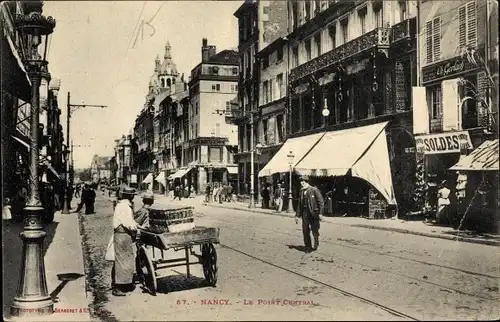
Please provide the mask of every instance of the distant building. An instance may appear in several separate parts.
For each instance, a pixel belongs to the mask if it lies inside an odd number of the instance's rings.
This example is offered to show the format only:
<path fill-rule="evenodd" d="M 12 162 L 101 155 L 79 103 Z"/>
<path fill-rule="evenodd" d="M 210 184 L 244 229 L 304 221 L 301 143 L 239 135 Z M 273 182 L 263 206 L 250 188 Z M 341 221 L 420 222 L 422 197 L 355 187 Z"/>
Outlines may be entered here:
<path fill-rule="evenodd" d="M 111 157 L 101 157 L 97 155 L 94 155 L 91 165 L 91 174 L 92 182 L 98 182 L 104 179 L 105 178 L 109 181 L 111 171 L 110 166 L 110 162 Z"/>

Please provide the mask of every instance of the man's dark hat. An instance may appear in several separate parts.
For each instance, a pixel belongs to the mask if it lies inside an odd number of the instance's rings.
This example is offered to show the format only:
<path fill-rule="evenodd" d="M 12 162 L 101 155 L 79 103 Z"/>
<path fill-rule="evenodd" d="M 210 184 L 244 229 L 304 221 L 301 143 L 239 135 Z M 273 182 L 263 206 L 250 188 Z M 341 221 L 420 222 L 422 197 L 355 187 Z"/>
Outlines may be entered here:
<path fill-rule="evenodd" d="M 309 182 L 310 180 L 309 176 L 305 175 L 303 175 L 300 177 L 300 181 L 302 181 Z"/>
<path fill-rule="evenodd" d="M 128 187 L 124 187 L 123 189 L 122 187 L 121 194 L 124 195 L 136 195 L 137 193 L 135 189 L 133 188 Z"/>

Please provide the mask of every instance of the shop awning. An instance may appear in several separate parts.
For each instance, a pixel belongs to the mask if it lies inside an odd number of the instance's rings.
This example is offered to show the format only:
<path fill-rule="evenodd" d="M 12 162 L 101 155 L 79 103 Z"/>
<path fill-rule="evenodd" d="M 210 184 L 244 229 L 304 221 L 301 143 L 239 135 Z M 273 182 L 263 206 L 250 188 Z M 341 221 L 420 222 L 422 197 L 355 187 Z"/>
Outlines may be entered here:
<path fill-rule="evenodd" d="M 17 49 L 9 35 L 5 35 L 2 30 L 0 49 L 1 47 L 1 64 L 2 88 L 11 94 L 27 102 L 31 100 L 31 84 Z"/>
<path fill-rule="evenodd" d="M 350 169 L 353 176 L 358 177 L 368 182 L 379 191 L 382 196 L 387 200 L 389 204 L 397 204 L 394 195 L 387 142 L 385 133 L 385 129 L 387 122 L 372 125 L 326 133 L 316 145 L 295 167 L 295 171 L 303 175 L 322 176 L 345 176 Z"/>
<path fill-rule="evenodd" d="M 323 132 L 306 136 L 288 139 L 282 146 L 280 149 L 260 172 L 257 176 L 261 177 L 270 176 L 276 173 L 284 173 L 289 171 L 289 162 L 287 156 L 291 151 L 294 156 L 294 165 L 298 164 L 309 151 L 311 150 L 324 134 Z"/>
<path fill-rule="evenodd" d="M 151 173 L 150 172 L 142 182 L 144 184 L 149 184 L 153 182 L 153 174 Z"/>
<path fill-rule="evenodd" d="M 164 187 L 165 185 L 165 174 L 162 170 L 162 172 L 160 172 L 158 176 L 155 178 L 155 182 L 156 181 L 163 185 Z"/>
<path fill-rule="evenodd" d="M 449 169 L 451 170 L 460 171 L 499 171 L 499 139 L 489 140 L 486 141 L 468 155 L 460 159 L 458 163 Z"/>
<path fill-rule="evenodd" d="M 187 174 L 192 168 L 187 168 L 185 169 L 180 169 L 176 172 L 174 174 L 170 175 L 168 179 L 171 180 L 178 178 L 181 178 Z"/>
<path fill-rule="evenodd" d="M 238 167 L 227 167 L 227 170 L 229 174 L 236 175 L 238 174 Z"/>

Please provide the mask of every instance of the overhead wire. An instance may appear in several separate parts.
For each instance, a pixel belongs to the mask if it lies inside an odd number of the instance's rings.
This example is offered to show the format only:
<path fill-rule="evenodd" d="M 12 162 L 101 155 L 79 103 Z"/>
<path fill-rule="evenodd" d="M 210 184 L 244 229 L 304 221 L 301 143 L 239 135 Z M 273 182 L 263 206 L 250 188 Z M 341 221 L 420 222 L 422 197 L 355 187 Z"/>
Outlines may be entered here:
<path fill-rule="evenodd" d="M 129 41 L 124 55 L 122 58 L 118 72 L 118 77 L 120 74 L 126 57 L 130 49 L 132 42 L 140 24 L 142 15 L 144 11 L 147 1 L 144 1 L 139 15 L 137 19 L 136 24 L 132 33 L 131 33 Z M 112 87 L 110 91 L 111 93 L 121 81 L 120 79 L 116 84 L 112 86 Z"/>

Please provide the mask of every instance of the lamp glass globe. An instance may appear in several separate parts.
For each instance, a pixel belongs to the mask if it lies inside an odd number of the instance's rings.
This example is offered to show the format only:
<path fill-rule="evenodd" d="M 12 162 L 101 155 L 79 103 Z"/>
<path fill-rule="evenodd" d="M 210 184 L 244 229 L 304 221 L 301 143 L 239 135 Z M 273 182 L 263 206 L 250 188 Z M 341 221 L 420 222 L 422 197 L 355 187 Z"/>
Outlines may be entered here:
<path fill-rule="evenodd" d="M 323 109 L 322 111 L 322 115 L 325 116 L 325 117 L 330 115 L 330 113 L 329 109 Z"/>

